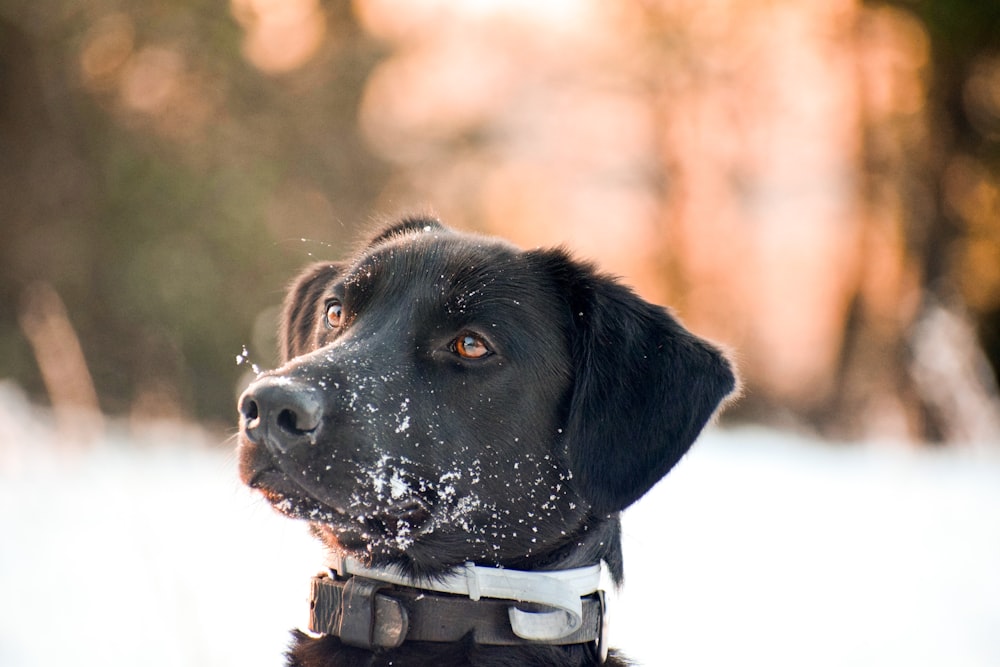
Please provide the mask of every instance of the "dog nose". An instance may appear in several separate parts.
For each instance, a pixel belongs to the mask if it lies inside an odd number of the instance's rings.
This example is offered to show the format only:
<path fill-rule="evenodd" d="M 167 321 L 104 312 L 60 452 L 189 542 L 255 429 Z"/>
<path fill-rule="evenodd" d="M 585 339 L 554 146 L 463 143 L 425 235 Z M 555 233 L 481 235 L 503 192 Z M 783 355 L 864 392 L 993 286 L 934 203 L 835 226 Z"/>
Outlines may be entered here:
<path fill-rule="evenodd" d="M 323 415 L 322 394 L 310 385 L 283 377 L 266 377 L 252 383 L 244 392 L 239 400 L 242 430 L 251 442 L 262 444 L 281 454 L 304 442 L 315 443 Z"/>

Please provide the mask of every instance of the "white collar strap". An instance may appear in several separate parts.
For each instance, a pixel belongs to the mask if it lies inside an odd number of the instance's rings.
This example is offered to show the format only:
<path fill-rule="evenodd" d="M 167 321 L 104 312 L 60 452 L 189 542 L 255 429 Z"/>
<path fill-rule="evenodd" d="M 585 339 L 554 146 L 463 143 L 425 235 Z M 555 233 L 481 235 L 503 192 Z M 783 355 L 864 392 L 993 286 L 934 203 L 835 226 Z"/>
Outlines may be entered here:
<path fill-rule="evenodd" d="M 551 571 L 523 571 L 492 567 L 477 566 L 470 562 L 443 578 L 433 579 L 410 577 L 395 568 L 368 568 L 352 557 L 343 557 L 332 564 L 331 569 L 343 576 L 351 575 L 395 585 L 436 592 L 467 596 L 472 600 L 488 598 L 540 604 L 555 610 L 544 612 L 531 612 L 509 607 L 510 627 L 516 635 L 527 640 L 545 641 L 558 640 L 579 630 L 583 622 L 581 598 L 599 591 L 601 568 L 599 564 L 580 568 Z"/>

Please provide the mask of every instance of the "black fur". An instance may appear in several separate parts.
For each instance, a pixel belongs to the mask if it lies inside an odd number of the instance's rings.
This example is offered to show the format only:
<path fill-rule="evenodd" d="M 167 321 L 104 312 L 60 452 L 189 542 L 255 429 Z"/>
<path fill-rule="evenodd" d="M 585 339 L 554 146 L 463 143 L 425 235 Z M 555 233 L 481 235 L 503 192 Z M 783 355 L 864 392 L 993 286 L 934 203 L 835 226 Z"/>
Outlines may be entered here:
<path fill-rule="evenodd" d="M 647 303 L 608 276 L 558 250 L 522 251 L 500 240 L 454 232 L 433 221 L 415 217 L 382 230 L 352 261 L 313 265 L 294 282 L 286 298 L 280 336 L 284 365 L 258 379 L 241 398 L 240 476 L 287 515 L 311 521 L 314 533 L 333 551 L 380 565 L 395 564 L 415 576 L 442 576 L 465 561 L 525 570 L 563 569 L 606 561 L 617 584 L 623 577 L 618 513 L 648 491 L 680 459 L 737 382 L 722 352 L 686 331 L 665 309 Z M 335 638 L 312 639 L 297 633 L 288 664 L 306 667 L 357 665 L 583 666 L 596 664 L 588 647 L 501 647 L 407 643 L 393 651 L 372 653 L 343 645 Z M 489 350 L 483 358 L 463 358 L 462 344 L 476 351 Z M 608 665 L 627 664 L 613 653 Z"/>

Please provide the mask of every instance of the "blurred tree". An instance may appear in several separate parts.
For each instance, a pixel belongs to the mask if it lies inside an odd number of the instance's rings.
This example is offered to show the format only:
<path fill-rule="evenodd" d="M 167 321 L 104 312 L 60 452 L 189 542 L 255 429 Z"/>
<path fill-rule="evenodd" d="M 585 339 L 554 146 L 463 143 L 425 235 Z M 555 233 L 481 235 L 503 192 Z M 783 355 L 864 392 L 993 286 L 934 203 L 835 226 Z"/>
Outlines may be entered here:
<path fill-rule="evenodd" d="M 992 371 L 992 378 L 982 378 L 982 386 L 995 388 L 1000 372 L 1000 3 L 971 0 L 894 0 L 868 3 L 870 8 L 897 7 L 916 17 L 927 32 L 929 56 L 925 73 L 926 91 L 919 117 L 921 127 L 916 138 L 900 117 L 891 118 L 880 127 L 878 122 L 869 123 L 866 146 L 869 184 L 885 175 L 887 165 L 895 168 L 896 185 L 905 196 L 900 202 L 906 226 L 907 249 L 915 257 L 919 278 L 925 292 L 925 310 L 942 303 L 968 311 Z M 933 439 L 948 438 L 962 431 L 963 414 L 935 399 L 932 387 L 926 387 L 911 399 L 924 402 L 924 435 Z M 886 160 L 886 135 L 896 132 L 897 158 Z M 916 352 L 912 339 L 903 351 L 912 360 Z M 986 370 L 972 368 L 972 374 Z"/>
<path fill-rule="evenodd" d="M 937 203 L 936 216 L 944 243 L 932 247 L 927 260 L 929 277 L 936 281 L 946 274 L 953 275 L 967 302 L 976 314 L 979 332 L 994 369 L 1000 375 L 1000 28 L 1000 3 L 957 0 L 950 2 L 918 1 L 905 3 L 925 21 L 930 32 L 934 65 L 930 99 L 934 105 L 933 130 L 941 145 L 930 168 L 936 185 Z"/>
<path fill-rule="evenodd" d="M 237 376 L 236 355 L 248 344 L 252 361 L 265 365 L 273 361 L 272 351 L 249 340 L 262 307 L 279 301 L 284 280 L 319 247 L 312 239 L 339 242 L 364 218 L 386 172 L 356 134 L 358 100 L 369 71 L 381 57 L 380 48 L 360 30 L 345 3 L 311 4 L 302 24 L 274 30 L 268 13 L 276 3 L 184 1 L 130 2 L 111 1 L 9 0 L 0 7 L 0 302 L 0 369 L 40 397 L 42 388 L 35 362 L 16 322 L 27 289 L 37 281 L 55 286 L 79 337 L 104 410 L 149 415 L 230 419 Z M 306 50 L 300 47 L 306 34 L 320 35 Z"/>
<path fill-rule="evenodd" d="M 451 224 L 500 233 L 528 246 L 565 243 L 677 311 L 693 329 L 735 347 L 749 388 L 734 417 L 806 425 L 838 437 L 976 438 L 998 430 L 994 378 L 983 375 L 970 317 L 996 369 L 1000 353 L 1000 4 L 975 0 L 830 1 L 761 0 L 538 3 L 530 1 L 396 3 L 391 0 L 229 0 L 3 0 L 0 16 L 0 371 L 40 396 L 44 390 L 17 314 L 36 311 L 26 297 L 55 288 L 78 335 L 104 410 L 231 420 L 237 356 L 247 344 L 252 363 L 272 363 L 269 335 L 283 282 L 312 255 L 332 258 L 370 212 L 433 207 Z"/>
<path fill-rule="evenodd" d="M 929 56 L 927 28 L 910 13 L 849 0 L 815 3 L 727 0 L 719 3 L 647 2 L 531 6 L 515 2 L 465 8 L 431 2 L 401 12 L 390 0 L 359 0 L 356 4 L 365 27 L 394 46 L 392 55 L 374 71 L 362 100 L 361 124 L 376 151 L 396 168 L 385 198 L 431 197 L 450 220 L 500 233 L 529 245 L 564 242 L 636 285 L 645 296 L 672 305 L 695 330 L 734 346 L 748 384 L 745 398 L 727 414 L 738 418 L 812 427 L 830 436 L 989 440 L 1000 433 L 995 381 L 984 372 L 976 339 L 966 335 L 965 298 L 948 298 L 945 276 L 954 284 L 971 263 L 955 260 L 950 224 L 933 212 L 942 201 L 929 168 L 939 151 L 929 100 L 939 93 L 925 79 L 936 68 Z M 965 208 L 976 200 L 963 191 L 952 198 Z M 992 295 L 982 280 L 964 280 Z M 998 264 L 979 261 L 980 273 Z"/>

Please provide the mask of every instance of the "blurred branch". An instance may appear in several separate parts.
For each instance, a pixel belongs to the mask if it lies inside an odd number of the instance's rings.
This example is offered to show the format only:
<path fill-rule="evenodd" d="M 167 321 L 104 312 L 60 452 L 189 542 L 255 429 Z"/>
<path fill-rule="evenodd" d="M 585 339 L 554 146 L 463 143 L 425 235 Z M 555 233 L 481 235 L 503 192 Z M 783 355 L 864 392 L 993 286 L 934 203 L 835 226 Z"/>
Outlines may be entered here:
<path fill-rule="evenodd" d="M 48 283 L 36 283 L 24 291 L 19 321 L 22 330 L 33 350 L 61 431 L 78 441 L 87 441 L 97 436 L 103 428 L 101 414 L 96 391 L 82 351 L 79 339 L 70 321 L 64 305 L 57 292 Z"/>
<path fill-rule="evenodd" d="M 946 441 L 972 443 L 987 443 L 1000 441 L 1000 415 L 997 386 L 986 359 L 976 339 L 976 333 L 968 317 L 933 302 L 925 306 L 924 313 L 913 328 L 911 345 L 912 353 L 911 372 L 929 408 L 936 412 Z"/>

